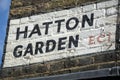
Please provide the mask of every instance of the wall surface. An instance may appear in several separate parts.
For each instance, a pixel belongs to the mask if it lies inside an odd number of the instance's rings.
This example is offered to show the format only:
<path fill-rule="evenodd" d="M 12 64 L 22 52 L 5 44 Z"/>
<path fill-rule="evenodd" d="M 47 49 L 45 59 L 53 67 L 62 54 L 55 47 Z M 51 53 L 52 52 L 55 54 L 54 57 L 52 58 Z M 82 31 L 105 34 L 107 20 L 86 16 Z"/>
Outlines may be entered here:
<path fill-rule="evenodd" d="M 25 0 L 13 0 L 12 2 L 10 14 L 10 21 L 6 41 L 5 55 L 3 61 L 3 68 L 0 75 L 1 79 L 11 80 L 23 78 L 42 76 L 47 76 L 61 74 L 83 71 L 94 70 L 106 68 L 111 68 L 120 65 L 119 46 L 119 24 L 118 12 L 119 12 L 118 0 L 105 0 L 101 1 L 93 0 L 68 0 L 70 1 L 64 0 L 29 0 L 29 2 Z M 36 34 L 39 35 L 38 30 L 36 28 L 37 32 L 33 29 L 35 27 L 30 25 L 32 24 L 37 24 L 42 25 L 40 24 L 46 21 L 54 21 L 58 20 L 65 19 L 65 23 L 62 24 L 64 27 L 67 22 L 71 17 L 75 17 L 79 20 L 79 27 L 70 31 L 62 28 L 61 29 L 60 33 L 56 33 L 60 31 L 56 31 L 58 26 L 54 26 L 54 28 L 48 30 L 55 31 L 57 32 L 55 33 L 49 34 L 40 36 L 35 36 L 27 39 L 24 35 L 23 35 L 17 39 L 16 37 L 17 31 L 16 31 L 19 27 L 21 30 L 25 30 L 25 26 L 29 26 L 29 32 L 38 33 Z M 29 43 L 33 43 L 35 48 L 35 43 L 39 41 L 40 40 L 45 43 L 45 41 L 53 39 L 56 41 L 60 39 L 59 38 L 67 36 L 68 40 L 65 42 L 70 42 L 69 37 L 70 36 L 74 36 L 74 39 L 78 33 L 79 35 L 79 46 L 74 47 L 76 44 L 72 45 L 73 48 L 68 49 L 68 47 L 64 47 L 64 45 L 62 45 L 62 47 L 67 49 L 61 50 L 63 51 L 58 51 L 57 48 L 50 53 L 35 55 L 31 55 L 31 48 L 27 48 Z M 23 52 L 21 57 L 20 54 L 16 54 L 17 57 L 15 57 L 14 52 L 15 46 L 19 46 L 17 45 L 21 45 L 24 47 L 23 51 L 25 51 L 27 56 L 24 56 Z M 83 16 L 85 15 L 87 16 L 85 24 L 85 28 L 81 28 L 84 21 Z M 77 22 L 75 18 L 70 24 L 73 26 L 78 23 L 73 22 L 75 21 L 74 20 Z M 93 18 L 95 18 L 92 20 L 92 14 L 94 14 Z M 45 26 L 41 27 L 45 29 Z M 43 50 L 44 53 L 47 50 Z M 83 47 L 83 46 L 87 46 L 88 47 Z M 42 34 L 45 32 L 41 32 Z M 77 44 L 77 40 L 76 38 L 76 42 Z M 90 21 L 93 21 L 93 25 L 92 22 Z M 17 51 L 20 52 L 21 50 Z M 37 20 L 32 20 L 35 19 Z M 45 30 L 40 30 L 43 31 Z M 52 35 L 55 34 L 57 35 Z M 83 45 L 82 47 L 80 46 Z"/>
<path fill-rule="evenodd" d="M 117 6 L 118 2 L 119 1 L 116 0 L 112 1 L 102 2 L 98 3 L 94 3 L 87 5 L 60 11 L 51 12 L 43 14 L 39 14 L 27 17 L 20 18 L 12 20 L 10 20 L 9 28 L 5 53 L 5 58 L 3 67 L 11 67 L 23 65 L 27 65 L 35 63 L 44 62 L 53 60 L 66 58 L 70 57 L 74 57 L 78 56 L 92 53 L 99 52 L 114 50 L 115 48 L 115 36 L 116 32 L 117 16 Z M 109 5 L 107 4 L 105 3 L 109 3 Z M 105 6 L 101 5 L 105 4 Z"/>

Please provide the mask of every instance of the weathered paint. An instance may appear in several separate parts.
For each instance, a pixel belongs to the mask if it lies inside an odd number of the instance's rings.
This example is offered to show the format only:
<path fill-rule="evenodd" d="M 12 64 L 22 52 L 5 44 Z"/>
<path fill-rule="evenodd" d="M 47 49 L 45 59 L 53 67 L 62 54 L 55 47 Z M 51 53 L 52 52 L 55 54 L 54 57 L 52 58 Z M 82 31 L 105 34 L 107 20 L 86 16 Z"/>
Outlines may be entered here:
<path fill-rule="evenodd" d="M 109 1 L 102 2 L 98 3 L 95 3 L 70 9 L 43 14 L 35 15 L 28 17 L 12 20 L 10 20 L 10 24 L 9 29 L 8 38 L 6 46 L 6 50 L 4 63 L 3 67 L 10 67 L 22 65 L 27 65 L 29 64 L 41 62 L 65 58 L 73 56 L 77 56 L 87 54 L 98 52 L 113 50 L 115 49 L 115 39 L 117 14 L 117 9 L 118 0 L 111 0 Z M 38 42 L 43 42 L 42 53 L 35 53 L 36 47 L 36 46 Z M 46 50 L 48 46 L 47 41 L 51 41 L 49 40 L 55 40 L 54 45 L 52 42 L 50 46 L 49 44 L 49 48 L 55 47 L 52 51 L 48 51 L 48 53 Z M 71 36 L 76 40 L 77 46 L 74 45 L 70 43 L 70 38 Z M 59 20 L 63 20 L 61 23 L 61 29 L 58 29 L 58 24 L 55 23 Z M 50 24 L 46 33 L 46 25 L 43 24 L 46 22 L 51 22 L 48 24 Z M 36 23 L 37 25 L 38 23 L 39 31 L 35 27 Z M 18 54 L 19 53 L 17 57 L 14 55 L 14 51 L 16 55 L 18 50 Z M 88 22 L 86 18 L 84 18 L 85 14 L 89 20 Z M 16 47 L 17 46 L 21 46 L 23 47 L 19 47 L 19 51 Z M 67 29 L 68 24 L 71 29 Z M 62 49 L 58 49 L 61 44 Z M 92 21 L 92 14 L 94 15 Z M 62 38 L 62 42 L 60 42 L 61 37 Z M 72 17 L 73 20 L 69 21 Z M 70 44 L 73 47 L 69 47 Z M 78 36 L 79 39 L 75 38 Z M 107 2 L 108 3 L 110 4 L 108 6 Z M 91 24 L 89 24 L 89 21 L 90 21 Z M 77 18 L 77 22 L 75 18 Z M 75 28 L 71 28 L 75 26 Z M 34 30 L 36 29 L 37 31 Z M 17 50 L 14 49 L 16 48 Z"/>

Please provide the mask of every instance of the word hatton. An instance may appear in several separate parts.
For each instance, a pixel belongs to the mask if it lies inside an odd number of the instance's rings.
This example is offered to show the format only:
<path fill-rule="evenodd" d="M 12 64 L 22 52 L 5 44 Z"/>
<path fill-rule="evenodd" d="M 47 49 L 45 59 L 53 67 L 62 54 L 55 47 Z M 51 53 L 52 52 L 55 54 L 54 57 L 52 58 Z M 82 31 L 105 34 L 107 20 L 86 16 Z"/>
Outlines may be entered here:
<path fill-rule="evenodd" d="M 74 47 L 78 47 L 79 36 L 78 34 L 74 36 L 65 37 L 67 36 L 65 36 L 58 38 L 58 42 L 53 39 L 45 41 L 47 42 L 45 43 L 42 41 L 36 42 L 35 46 L 34 44 L 35 48 L 34 50 L 33 47 L 32 43 L 28 43 L 27 48 L 26 46 L 25 52 L 23 49 L 24 45 L 17 45 L 14 49 L 13 53 L 14 57 L 18 58 L 24 56 L 28 55 L 26 54 L 35 55 L 45 53 L 51 52 L 55 50 L 56 47 L 58 51 L 60 50 L 64 50 L 66 48 L 66 40 L 70 41 L 68 43 L 67 41 L 68 45 L 67 48 L 69 48 L 69 49 Z M 58 34 L 61 30 L 61 24 L 64 23 L 65 23 L 65 26 L 67 30 L 73 30 L 77 27 L 79 23 L 79 19 L 76 17 L 72 17 L 67 20 L 63 19 L 59 20 L 57 20 L 54 22 L 56 25 L 57 23 L 57 32 Z M 38 24 L 35 24 L 34 28 L 32 30 L 29 34 L 28 36 L 28 28 L 30 27 L 26 26 L 25 27 L 24 31 L 21 31 L 19 26 L 17 29 L 16 34 L 16 40 L 19 40 L 20 35 L 22 35 L 24 39 L 27 38 L 31 38 L 34 34 L 38 34 L 36 35 L 40 36 L 42 35 Z M 87 15 L 83 15 L 82 17 L 82 21 L 81 28 L 85 28 L 86 27 L 85 24 L 86 22 L 89 26 L 93 26 L 94 16 L 94 15 L 92 12 L 89 18 Z M 43 22 L 45 23 L 41 24 L 45 26 L 45 33 L 43 34 L 47 35 L 50 33 L 48 33 L 50 25 L 53 24 L 53 22 L 53 21 L 50 22 Z M 70 24 L 72 20 L 73 22 L 74 20 L 74 25 L 71 26 Z M 45 47 L 45 51 L 44 52 L 43 47 Z M 65 22 L 66 20 L 66 24 Z"/>

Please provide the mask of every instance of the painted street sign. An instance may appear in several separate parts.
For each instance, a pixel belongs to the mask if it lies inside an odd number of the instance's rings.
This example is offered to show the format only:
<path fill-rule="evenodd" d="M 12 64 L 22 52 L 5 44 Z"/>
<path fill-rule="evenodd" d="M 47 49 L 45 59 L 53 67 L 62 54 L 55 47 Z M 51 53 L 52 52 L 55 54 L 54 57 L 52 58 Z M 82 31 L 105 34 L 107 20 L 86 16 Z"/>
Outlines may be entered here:
<path fill-rule="evenodd" d="M 110 0 L 103 2 L 95 3 L 87 5 L 74 8 L 60 11 L 52 12 L 43 14 L 35 15 L 28 17 L 19 18 L 19 19 L 10 20 L 9 32 L 8 33 L 7 40 L 4 63 L 3 67 L 10 67 L 24 65 L 28 65 L 34 63 L 43 62 L 52 60 L 65 58 L 69 57 L 76 56 L 93 53 L 107 51 L 116 49 L 115 48 L 115 38 L 116 28 L 117 12 L 117 8 L 118 0 Z"/>

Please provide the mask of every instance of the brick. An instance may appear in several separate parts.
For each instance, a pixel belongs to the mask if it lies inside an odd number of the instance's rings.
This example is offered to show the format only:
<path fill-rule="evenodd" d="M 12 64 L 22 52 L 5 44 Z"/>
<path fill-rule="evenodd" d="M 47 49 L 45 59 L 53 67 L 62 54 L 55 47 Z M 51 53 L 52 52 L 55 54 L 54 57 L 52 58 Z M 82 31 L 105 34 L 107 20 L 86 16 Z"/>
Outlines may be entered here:
<path fill-rule="evenodd" d="M 7 34 L 15 34 L 16 32 L 16 28 L 19 27 L 19 24 L 15 24 L 17 25 L 9 25 L 12 27 L 9 27 L 9 33 Z"/>
<path fill-rule="evenodd" d="M 7 41 L 9 42 L 17 40 L 16 39 L 16 34 L 8 34 Z M 10 31 L 13 32 L 15 31 Z"/>
<path fill-rule="evenodd" d="M 53 71 L 55 71 L 59 70 L 64 69 L 64 62 L 60 61 L 61 62 L 58 62 L 50 64 L 50 69 L 51 73 Z"/>
<path fill-rule="evenodd" d="M 84 57 L 86 58 L 82 58 L 78 59 L 78 63 L 79 61 L 78 66 L 83 66 L 93 64 L 93 58 L 91 57 Z"/>
<path fill-rule="evenodd" d="M 111 7 L 113 8 L 108 8 L 106 11 L 106 15 L 108 16 L 117 14 L 118 11 L 116 7 Z"/>
<path fill-rule="evenodd" d="M 48 70 L 47 66 L 43 65 L 38 65 L 36 71 L 38 73 L 43 73 L 48 71 Z"/>
<path fill-rule="evenodd" d="M 19 44 L 13 43 L 9 43 L 11 42 L 7 43 L 8 45 L 6 47 L 6 52 L 10 54 L 12 54 L 9 52 L 13 52 L 14 49 L 12 47 L 16 48 L 15 47 L 16 45 L 20 45 Z M 9 54 L 9 56 L 10 56 L 10 55 Z"/>
<path fill-rule="evenodd" d="M 11 52 L 6 53 L 9 55 L 5 55 L 6 60 L 12 60 L 13 58 L 13 56 L 11 56 Z"/>
<path fill-rule="evenodd" d="M 17 68 L 13 68 L 13 73 L 14 71 L 13 76 L 16 77 L 17 77 L 23 74 L 22 69 L 23 68 L 19 67 Z"/>
<path fill-rule="evenodd" d="M 106 1 L 98 3 L 97 4 L 97 9 L 101 9 L 110 7 L 118 5 L 118 0 L 109 0 L 111 1 Z"/>
<path fill-rule="evenodd" d="M 12 3 L 11 7 L 18 7 L 23 6 L 23 3 L 19 0 L 20 1 L 16 1 L 14 0 L 14 3 L 13 0 L 12 0 L 12 1 L 11 5 Z"/>
<path fill-rule="evenodd" d="M 24 67 L 22 70 L 24 75 L 25 74 L 30 74 L 33 70 L 28 66 L 29 67 Z"/>
<path fill-rule="evenodd" d="M 29 15 L 33 14 L 33 11 L 34 13 L 37 9 L 36 6 L 28 5 L 30 6 L 18 7 L 20 8 L 15 8 L 10 11 L 11 15 L 11 16 L 15 16 L 12 18 L 20 18 L 24 16 L 22 15 L 27 16 L 31 16 Z"/>
<path fill-rule="evenodd" d="M 107 17 L 106 19 L 104 16 L 103 18 L 98 18 L 98 19 L 95 19 L 95 22 L 96 22 L 96 27 L 103 27 L 106 28 L 106 30 L 108 30 L 109 31 L 108 29 L 108 26 L 110 26 L 115 29 L 116 28 L 116 22 L 117 22 L 117 15 L 112 15 Z M 110 31 L 111 31 L 111 30 Z"/>
<path fill-rule="evenodd" d="M 29 20 L 29 17 L 25 17 L 20 19 L 20 24 L 27 24 Z"/>
<path fill-rule="evenodd" d="M 111 53 L 110 52 L 102 54 L 101 54 L 94 56 L 95 60 L 94 63 L 100 63 L 104 62 L 115 61 L 116 60 L 116 56 L 115 53 Z"/>
<path fill-rule="evenodd" d="M 102 10 L 97 10 L 93 11 L 94 15 L 94 18 L 98 18 L 105 17 L 105 9 L 100 9 Z"/>
<path fill-rule="evenodd" d="M 97 19 L 95 18 L 100 18 L 105 17 L 105 9 L 99 9 L 101 10 L 96 10 L 89 12 L 84 13 L 87 14 L 89 16 L 92 14 L 90 13 L 94 13 L 94 18 Z"/>
<path fill-rule="evenodd" d="M 50 52 L 49 55 L 45 54 L 48 56 L 44 56 L 44 60 L 45 62 L 48 61 L 59 59 L 66 58 L 67 56 L 65 52 L 56 54 L 55 51 L 53 54 L 52 52 L 50 56 Z"/>
<path fill-rule="evenodd" d="M 36 56 L 32 57 L 32 60 L 30 62 L 30 64 L 36 63 L 40 63 L 38 62 L 43 63 L 44 62 L 44 58 L 41 56 Z"/>
<path fill-rule="evenodd" d="M 13 69 L 9 68 L 5 68 L 7 69 L 2 69 L 2 73 L 1 76 L 4 77 L 11 77 L 11 76 L 13 73 Z"/>
<path fill-rule="evenodd" d="M 77 66 L 78 63 L 76 59 L 72 59 L 74 60 L 67 58 L 69 59 L 66 59 L 65 63 L 64 61 L 65 67 L 66 68 L 68 68 Z"/>
<path fill-rule="evenodd" d="M 13 25 L 20 24 L 20 19 L 16 19 L 14 20 L 10 20 L 10 25 Z"/>
<path fill-rule="evenodd" d="M 96 4 L 91 4 L 89 5 L 83 6 L 82 9 L 83 7 L 83 12 L 85 12 L 92 11 L 96 9 Z"/>

